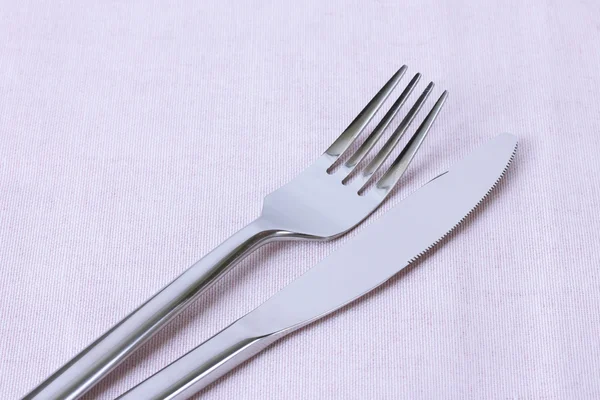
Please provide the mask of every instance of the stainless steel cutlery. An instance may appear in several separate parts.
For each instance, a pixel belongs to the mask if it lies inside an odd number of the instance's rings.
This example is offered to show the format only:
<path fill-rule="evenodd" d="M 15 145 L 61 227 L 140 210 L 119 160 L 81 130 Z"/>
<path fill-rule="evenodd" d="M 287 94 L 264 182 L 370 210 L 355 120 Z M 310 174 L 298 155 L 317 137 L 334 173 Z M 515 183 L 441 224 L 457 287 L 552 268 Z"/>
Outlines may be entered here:
<path fill-rule="evenodd" d="M 343 234 L 357 225 L 376 209 L 389 194 L 407 168 L 439 113 L 447 97 L 444 91 L 401 152 L 379 178 L 376 173 L 390 155 L 432 91 L 433 83 L 429 84 L 382 147 L 370 161 L 361 163 L 382 136 L 407 100 L 420 78 L 420 73 L 413 77 L 381 120 L 360 146 L 350 154 L 349 148 L 400 82 L 407 69 L 404 65 L 391 78 L 344 131 L 318 159 L 290 182 L 266 197 L 261 215 L 208 254 L 61 368 L 27 395 L 23 399 L 51 399 L 72 400 L 81 396 L 168 322 L 172 319 L 244 257 L 260 246 L 276 240 L 320 240 L 332 238 Z M 243 342 L 234 344 L 242 349 L 255 349 L 288 329 L 274 331 L 272 323 L 263 338 L 256 340 L 254 330 L 242 332 Z M 315 304 L 308 308 L 299 307 L 296 317 L 300 323 L 316 318 L 315 310 L 321 309 Z M 344 303 L 362 293 L 341 291 L 334 300 Z M 282 293 L 298 290 L 303 284 L 295 282 Z M 444 235 L 438 231 L 423 236 L 423 240 Z M 319 272 L 311 272 L 299 281 L 305 281 Z M 328 302 L 322 312 L 330 310 L 336 305 Z M 259 309 L 269 309 L 272 300 Z M 324 267 L 315 267 L 314 271 L 319 271 Z M 437 183 L 429 187 L 437 187 L 442 183 Z M 333 278 L 326 273 L 323 278 Z M 293 295 L 286 302 L 293 302 Z M 217 337 L 212 343 L 221 342 Z M 339 159 L 344 154 L 348 159 Z M 447 177 L 439 182 L 448 182 Z"/>
<path fill-rule="evenodd" d="M 120 397 L 121 400 L 162 400 L 187 399 L 224 374 L 284 336 L 336 310 L 380 285 L 428 250 L 463 220 L 482 200 L 496 184 L 508 166 L 516 149 L 516 137 L 505 134 L 497 137 L 466 157 L 448 171 L 416 191 L 346 244 L 265 302 L 190 352 Z"/>

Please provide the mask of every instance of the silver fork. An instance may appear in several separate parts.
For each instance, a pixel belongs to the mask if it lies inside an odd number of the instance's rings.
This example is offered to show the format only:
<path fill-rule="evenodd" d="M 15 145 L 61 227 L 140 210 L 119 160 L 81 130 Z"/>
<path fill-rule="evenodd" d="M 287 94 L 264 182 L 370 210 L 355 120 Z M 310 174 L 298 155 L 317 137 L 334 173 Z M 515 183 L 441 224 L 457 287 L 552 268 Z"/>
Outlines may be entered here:
<path fill-rule="evenodd" d="M 415 133 L 381 177 L 375 181 L 373 177 L 394 149 L 432 91 L 434 84 L 430 83 L 380 150 L 362 169 L 357 168 L 384 133 L 417 84 L 421 75 L 415 75 L 382 119 L 353 154 L 332 172 L 334 165 L 362 132 L 400 81 L 408 68 L 404 65 L 391 78 L 344 131 L 318 159 L 290 182 L 264 198 L 262 214 L 208 254 L 56 372 L 27 395 L 23 399 L 77 399 L 163 326 L 183 310 L 205 290 L 213 284 L 243 258 L 260 246 L 276 240 L 322 240 L 339 236 L 356 226 L 378 207 L 396 184 L 414 157 L 447 98 L 448 92 L 444 91 Z"/>

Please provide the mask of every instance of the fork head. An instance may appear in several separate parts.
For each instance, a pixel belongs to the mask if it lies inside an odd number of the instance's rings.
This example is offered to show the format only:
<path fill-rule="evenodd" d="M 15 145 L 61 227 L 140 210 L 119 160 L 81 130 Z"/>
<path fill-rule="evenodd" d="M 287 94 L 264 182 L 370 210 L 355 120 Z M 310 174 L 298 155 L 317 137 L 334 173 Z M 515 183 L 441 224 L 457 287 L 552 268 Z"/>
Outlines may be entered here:
<path fill-rule="evenodd" d="M 428 85 L 384 144 L 370 160 L 365 159 L 385 132 L 404 104 L 422 76 L 417 72 L 378 124 L 357 149 L 342 163 L 341 157 L 348 153 L 351 146 L 399 83 L 408 68 L 404 65 L 389 80 L 343 132 L 317 160 L 287 184 L 267 196 L 264 202 L 262 216 L 284 236 L 309 239 L 326 239 L 341 235 L 357 225 L 376 209 L 389 194 L 406 170 L 430 129 L 447 98 L 447 91 L 443 92 L 419 127 L 381 177 L 375 180 L 375 175 L 395 148 L 433 90 L 433 81 Z"/>

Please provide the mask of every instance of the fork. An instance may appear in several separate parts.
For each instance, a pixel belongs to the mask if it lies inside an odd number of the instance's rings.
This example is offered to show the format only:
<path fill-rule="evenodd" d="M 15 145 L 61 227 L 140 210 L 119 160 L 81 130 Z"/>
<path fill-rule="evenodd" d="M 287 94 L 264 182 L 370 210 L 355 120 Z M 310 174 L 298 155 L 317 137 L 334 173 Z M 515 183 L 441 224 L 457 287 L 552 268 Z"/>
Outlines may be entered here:
<path fill-rule="evenodd" d="M 377 173 L 397 145 L 433 90 L 433 82 L 429 83 L 389 138 L 371 160 L 365 159 L 392 122 L 421 78 L 419 72 L 414 76 L 381 120 L 358 148 L 344 161 L 351 145 L 361 133 L 399 83 L 408 68 L 403 65 L 389 80 L 343 132 L 316 161 L 287 184 L 265 197 L 261 215 L 213 250 L 66 364 L 27 395 L 23 399 L 77 399 L 185 308 L 203 292 L 252 251 L 267 243 L 282 240 L 324 240 L 342 235 L 357 225 L 375 210 L 389 194 L 409 165 L 442 108 L 448 94 L 444 91 L 400 153 L 380 177 Z"/>

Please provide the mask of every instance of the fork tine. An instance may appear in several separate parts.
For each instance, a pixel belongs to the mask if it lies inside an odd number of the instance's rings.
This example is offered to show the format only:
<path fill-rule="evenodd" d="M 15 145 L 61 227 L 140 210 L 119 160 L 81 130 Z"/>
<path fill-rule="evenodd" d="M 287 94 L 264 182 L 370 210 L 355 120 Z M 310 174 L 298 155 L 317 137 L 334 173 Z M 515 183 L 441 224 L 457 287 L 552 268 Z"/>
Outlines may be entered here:
<path fill-rule="evenodd" d="M 369 122 L 397 85 L 406 71 L 408 66 L 404 65 L 398 70 L 357 116 L 341 135 L 332 143 L 325 153 L 337 159 L 351 144 L 354 140 L 361 132 Z"/>
<path fill-rule="evenodd" d="M 448 96 L 448 92 L 444 91 L 432 109 L 418 129 L 389 168 L 377 183 L 376 187 L 385 191 L 387 194 L 404 173 L 421 145 L 432 125 L 436 119 Z"/>
<path fill-rule="evenodd" d="M 397 145 L 407 129 L 410 125 L 418 113 L 429 96 L 434 87 L 434 83 L 430 82 L 418 99 L 409 111 L 400 124 L 373 159 L 368 164 L 361 173 L 359 182 L 363 187 L 386 160 Z"/>
<path fill-rule="evenodd" d="M 421 73 L 417 73 L 412 79 L 393 105 L 391 107 L 386 114 L 373 131 L 361 145 L 357 151 L 350 157 L 344 165 L 346 169 L 345 173 L 350 174 L 356 166 L 369 152 L 378 141 L 383 133 L 389 125 L 412 92 L 421 77 Z"/>

